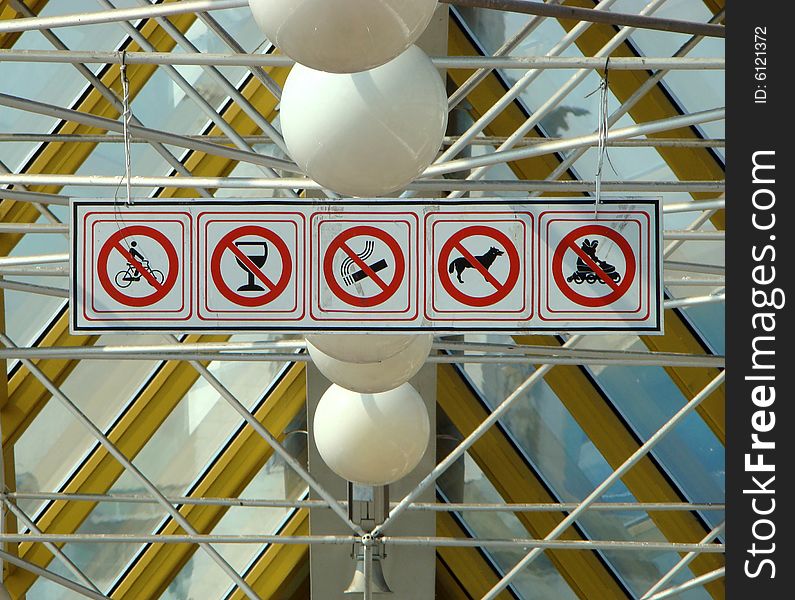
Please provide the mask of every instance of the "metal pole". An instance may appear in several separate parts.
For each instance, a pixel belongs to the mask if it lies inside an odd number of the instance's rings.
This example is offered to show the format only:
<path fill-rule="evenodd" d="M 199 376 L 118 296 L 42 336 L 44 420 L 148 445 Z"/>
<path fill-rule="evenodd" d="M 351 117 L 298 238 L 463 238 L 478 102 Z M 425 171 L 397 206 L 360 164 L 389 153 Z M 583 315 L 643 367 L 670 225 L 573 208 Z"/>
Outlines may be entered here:
<path fill-rule="evenodd" d="M 198 12 L 197 16 L 207 27 L 215 33 L 222 42 L 226 44 L 229 49 L 236 53 L 247 56 L 249 53 L 238 43 L 236 39 L 225 30 L 209 13 L 203 12 Z M 250 67 L 249 71 L 276 99 L 281 100 L 281 95 L 282 91 L 278 83 L 261 67 Z M 262 53 L 269 53 L 274 47 L 271 43 L 268 46 L 262 49 Z"/>
<path fill-rule="evenodd" d="M 686 262 L 680 261 L 665 260 L 664 265 L 666 270 L 687 271 L 706 274 L 725 275 L 725 267 L 718 265 L 709 265 L 701 263 Z"/>
<path fill-rule="evenodd" d="M 452 190 L 503 192 L 513 191 L 522 192 L 536 191 L 564 193 L 575 193 L 593 190 L 594 183 L 590 181 L 504 180 L 419 179 L 407 185 L 406 189 L 433 193 Z M 322 189 L 319 183 L 303 178 L 208 177 L 150 177 L 134 176 L 130 179 L 132 187 L 159 187 L 192 188 L 199 186 L 229 189 Z M 722 180 L 708 181 L 615 181 L 602 183 L 602 190 L 612 192 L 724 192 L 726 183 Z M 121 178 L 117 176 L 44 174 L 0 175 L 0 185 L 47 185 L 101 187 L 117 188 Z M 316 202 L 318 198 L 301 198 L 298 202 L 308 203 Z M 449 171 L 459 170 L 457 166 Z"/>
<path fill-rule="evenodd" d="M 116 110 L 120 115 L 124 114 L 125 107 L 113 91 L 107 86 L 93 73 L 83 63 L 74 65 L 78 71 Z M 162 143 L 149 141 L 149 145 L 159 154 L 181 175 L 190 176 L 190 172 Z M 69 52 L 68 47 L 51 30 L 41 30 L 42 35 L 60 52 Z M 18 12 L 28 17 L 38 16 L 21 0 L 11 0 L 12 7 Z M 142 122 L 133 114 L 129 112 L 129 122 L 139 126 L 143 126 Z M 203 189 L 198 189 L 199 194 L 205 197 L 211 197 L 210 193 Z M 122 53 L 118 53 L 116 63 L 122 63 Z"/>
<path fill-rule="evenodd" d="M 573 20 L 629 26 L 636 28 L 700 35 L 708 37 L 725 37 L 725 28 L 721 26 L 710 25 L 704 23 L 672 19 L 656 18 L 634 14 L 611 12 L 601 12 L 594 9 L 544 4 L 540 2 L 525 0 L 438 0 L 458 6 L 481 8 Z"/>
<path fill-rule="evenodd" d="M 499 150 L 484 156 L 453 160 L 432 165 L 425 170 L 423 177 L 436 176 L 486 166 L 570 150 L 598 142 L 598 135 L 593 133 L 564 141 L 544 143 L 525 148 L 516 148 L 509 150 Z M 725 119 L 725 109 L 720 108 L 643 123 L 608 131 L 607 140 L 621 139 L 660 132 L 697 124 Z"/>
<path fill-rule="evenodd" d="M 153 64 L 157 65 L 271 67 L 290 67 L 296 62 L 286 55 L 270 54 L 209 53 L 199 51 L 191 43 L 189 51 L 176 53 L 162 52 L 124 52 L 124 59 L 127 64 Z M 597 57 L 573 57 L 551 56 L 534 57 L 522 56 L 444 56 L 430 58 L 438 69 L 512 69 L 523 70 L 536 69 L 541 70 L 556 69 L 604 69 L 604 60 Z M 86 64 L 118 64 L 123 53 L 117 51 L 31 50 L 0 49 L 0 61 L 11 62 Z M 725 58 L 617 57 L 610 60 L 610 71 L 659 70 L 725 70 Z"/>
<path fill-rule="evenodd" d="M 0 276 L 16 275 L 17 276 L 35 276 L 58 277 L 65 277 L 69 276 L 69 272 L 68 267 L 37 267 L 6 267 L 0 268 Z"/>
<path fill-rule="evenodd" d="M 686 202 L 682 203 L 668 204 L 662 207 L 663 213 L 680 213 L 685 212 L 708 211 L 725 208 L 725 198 L 721 198 L 723 199 Z"/>
<path fill-rule="evenodd" d="M 69 261 L 69 253 L 59 253 L 57 254 L 47 254 L 12 257 L 0 257 L 0 267 L 24 265 L 28 265 L 47 264 L 65 262 Z"/>
<path fill-rule="evenodd" d="M 542 104 L 533 113 L 505 142 L 497 148 L 497 152 L 506 151 L 513 147 L 514 142 L 522 138 L 535 127 L 553 110 L 590 74 L 590 70 L 579 70 L 573 75 Z M 609 55 L 625 41 L 635 29 L 628 27 L 622 27 L 594 56 L 603 57 L 607 65 Z M 667 0 L 653 0 L 644 7 L 640 14 L 649 14 L 656 10 Z M 485 175 L 488 169 L 484 167 L 475 170 L 466 178 L 471 179 L 477 179 Z M 460 194 L 451 194 L 450 197 L 460 197 Z M 600 139 L 597 133 L 596 140 Z"/>
<path fill-rule="evenodd" d="M 719 294 L 682 298 L 672 299 L 664 301 L 664 306 L 666 309 L 686 307 L 701 304 L 725 302 L 725 293 L 717 293 Z"/>
<path fill-rule="evenodd" d="M 68 206 L 69 202 L 68 198 L 57 194 L 51 194 L 36 192 L 32 192 L 21 190 L 0 189 L 0 199 L 4 198 L 17 201 L 21 201 L 45 204 L 54 204 Z"/>
<path fill-rule="evenodd" d="M 410 504 L 407 510 L 443 512 L 480 512 L 484 511 L 507 512 L 567 512 L 579 507 L 578 503 L 428 503 L 419 502 Z M 274 499 L 195 497 L 184 496 L 168 496 L 168 501 L 175 505 L 195 505 L 226 506 L 247 508 L 290 508 L 329 509 L 328 504 L 322 500 L 299 500 L 295 501 Z M 5 497 L 15 500 L 36 500 L 98 503 L 99 502 L 146 504 L 157 504 L 156 500 L 149 496 L 118 494 L 98 494 L 43 492 L 7 492 Z M 600 503 L 596 502 L 589 507 L 590 511 L 604 512 L 621 511 L 665 512 L 672 511 L 725 511 L 725 504 L 711 503 L 706 504 L 678 502 L 618 502 Z M 347 506 L 347 501 L 339 501 L 341 506 Z M 392 507 L 398 503 L 391 503 Z"/>
<path fill-rule="evenodd" d="M 273 142 L 285 155 L 289 156 L 289 152 L 280 133 L 274 128 L 272 124 L 257 111 L 236 87 L 229 82 L 213 64 L 203 65 L 203 70 L 220 85 L 225 92 L 257 126 L 271 137 Z M 165 66 L 165 70 L 173 81 L 191 97 L 210 118 L 235 144 L 239 149 L 254 153 L 254 149 L 248 144 L 204 98 L 200 93 L 171 66 Z M 181 32 L 165 18 L 156 18 L 157 23 L 182 47 L 190 52 L 197 53 L 199 49 Z M 154 51 L 155 49 L 142 34 L 128 23 L 123 25 L 145 50 Z M 279 177 L 275 171 L 267 167 L 261 167 L 267 175 Z M 97 0 L 101 5 L 115 8 L 109 0 Z M 144 6 L 152 6 L 147 0 L 137 0 Z M 287 195 L 291 197 L 298 197 L 292 190 L 288 190 Z"/>
<path fill-rule="evenodd" d="M 699 555 L 692 552 L 687 554 L 683 557 L 656 583 L 641 597 L 641 600 L 648 600 L 663 587 Z M 709 543 L 724 531 L 725 527 L 725 521 L 711 530 L 699 543 L 704 544 Z"/>
<path fill-rule="evenodd" d="M 507 40 L 493 53 L 492 57 L 501 57 L 506 55 L 516 48 L 525 39 L 539 26 L 544 22 L 544 17 L 531 17 L 523 27 L 511 38 Z M 448 99 L 448 112 L 454 108 L 481 82 L 492 72 L 493 69 L 481 68 L 471 75 Z M 544 0 L 549 4 L 562 4 L 564 0 Z"/>
<path fill-rule="evenodd" d="M 526 547 L 540 550 L 553 549 L 578 550 L 586 550 L 663 551 L 709 553 L 724 553 L 726 547 L 722 544 L 709 544 L 612 540 L 539 540 L 534 538 L 524 539 L 487 539 L 465 538 L 431 537 L 396 537 L 386 536 L 381 539 L 383 543 L 398 546 L 468 547 L 507 548 Z"/>
<path fill-rule="evenodd" d="M 149 357 L 153 354 L 168 353 L 175 356 L 200 353 L 204 356 L 216 356 L 223 357 L 233 351 L 255 353 L 265 351 L 283 351 L 279 356 L 285 356 L 287 361 L 306 359 L 306 355 L 286 352 L 305 348 L 304 343 L 284 340 L 271 342 L 204 342 L 198 343 L 142 345 L 95 345 L 77 348 L 67 346 L 25 347 L 17 348 L 18 355 L 28 358 L 74 358 L 73 350 L 79 350 L 81 359 L 97 355 L 111 356 L 115 360 L 136 356 Z M 433 344 L 434 349 L 444 351 L 477 352 L 490 353 L 481 356 L 511 356 L 530 357 L 534 360 L 546 358 L 574 358 L 582 361 L 612 359 L 628 362 L 635 361 L 658 360 L 670 364 L 684 364 L 705 367 L 713 367 L 723 360 L 723 356 L 685 353 L 583 349 L 541 346 L 438 341 Z M 443 362 L 449 362 L 448 357 L 471 358 L 458 354 L 443 354 Z M 438 361 L 438 357 L 430 356 L 429 360 Z"/>
<path fill-rule="evenodd" d="M 657 87 L 658 84 L 669 71 L 662 70 L 655 73 L 650 77 L 617 109 L 608 118 L 607 123 L 608 129 L 617 123 L 619 119 L 630 111 L 648 92 Z M 553 170 L 547 179 L 556 179 L 566 172 L 588 150 L 586 146 L 571 153 Z M 684 57 L 702 40 L 703 36 L 694 36 L 687 41 L 674 53 L 674 57 Z M 723 10 L 710 20 L 712 24 L 723 20 Z M 608 144 L 609 147 L 616 144 Z"/>
<path fill-rule="evenodd" d="M 363 538 L 363 569 L 364 585 L 363 600 L 373 600 L 372 577 L 373 548 L 372 543 L 372 537 L 367 533 Z"/>
<path fill-rule="evenodd" d="M 34 208 L 52 224 L 61 224 L 60 219 L 51 211 L 49 207 L 40 202 L 34 201 L 31 202 Z M 10 174 L 11 172 L 7 165 L 0 160 L 0 173 L 6 174 Z M 24 186 L 20 186 L 23 193 L 28 191 Z M 3 193 L 0 189 L 0 198 L 2 198 Z M 68 234 L 64 236 L 68 238 Z"/>
<path fill-rule="evenodd" d="M 83 143 L 123 143 L 125 139 L 121 135 L 110 133 L 98 135 L 94 134 L 47 134 L 6 132 L 0 134 L 0 142 L 53 142 L 66 143 L 70 142 Z M 725 139 L 721 138 L 696 139 L 692 138 L 656 138 L 632 139 L 614 141 L 609 147 L 678 147 L 685 148 L 695 147 L 702 148 L 725 147 Z M 506 141 L 507 136 L 479 136 L 468 143 L 472 146 L 483 145 L 494 146 Z M 195 134 L 185 136 L 190 139 L 212 141 L 222 144 L 232 144 L 228 137 L 222 134 Z M 566 138 L 554 137 L 537 138 L 531 137 L 526 137 L 516 143 L 516 146 L 529 146 L 550 141 L 558 141 Z M 272 143 L 269 136 L 260 134 L 241 136 L 248 144 Z M 458 140 L 461 136 L 444 136 L 442 145 L 450 145 Z M 145 140 L 131 136 L 130 142 L 135 144 L 149 143 Z"/>
<path fill-rule="evenodd" d="M 108 596 L 98 593 L 91 589 L 83 586 L 50 571 L 42 568 L 35 564 L 19 558 L 7 552 L 0 550 L 0 558 L 5 561 L 15 565 L 20 568 L 51 581 L 63 587 L 89 598 L 100 600 L 111 600 Z"/>
<path fill-rule="evenodd" d="M 438 164 L 451 160 L 470 142 L 479 134 L 536 79 L 541 75 L 540 71 L 534 70 L 526 73 L 506 92 L 480 117 L 460 136 L 459 140 L 442 153 L 433 163 Z M 552 57 L 557 56 L 563 52 L 569 47 L 590 27 L 591 23 L 579 23 L 567 33 L 546 53 L 546 57 Z M 600 11 L 607 10 L 617 0 L 604 0 L 597 5 L 595 10 Z"/>
<path fill-rule="evenodd" d="M 712 279 L 708 278 L 684 278 L 680 279 L 664 279 L 663 283 L 667 286 L 725 286 L 725 278 L 716 278 Z"/>
<path fill-rule="evenodd" d="M 91 12 L 76 13 L 56 16 L 15 19 L 0 22 L 0 33 L 17 32 L 106 23 L 137 20 L 174 15 L 244 7 L 248 5 L 248 0 L 181 0 L 177 2 L 172 2 L 137 8 L 129 8 Z"/>
<path fill-rule="evenodd" d="M 379 537 L 411 503 L 415 501 L 422 493 L 426 489 L 479 439 L 483 436 L 486 432 L 512 405 L 523 394 L 528 391 L 539 382 L 552 367 L 552 365 L 543 365 L 538 368 L 504 400 L 499 406 L 495 408 L 483 422 L 477 427 L 411 491 L 391 510 L 384 522 L 374 528 L 372 533 L 374 537 Z M 574 335 L 562 345 L 568 348 L 576 345 L 582 337 L 578 335 Z"/>
<path fill-rule="evenodd" d="M 284 460 L 309 486 L 315 490 L 322 499 L 326 501 L 331 509 L 356 533 L 362 536 L 365 532 L 361 527 L 349 519 L 347 511 L 339 503 L 276 439 L 232 393 L 203 365 L 197 361 L 189 361 L 191 365 L 268 444 L 280 458 Z M 178 339 L 172 335 L 164 336 L 174 343 L 179 343 Z"/>
<path fill-rule="evenodd" d="M 714 570 L 676 586 L 671 587 L 648 598 L 648 600 L 661 600 L 676 595 L 693 588 L 701 586 L 712 581 L 716 580 L 725 576 L 725 566 Z"/>
<path fill-rule="evenodd" d="M 711 544 L 610 540 L 540 540 L 533 538 L 498 539 L 439 537 L 401 537 L 380 537 L 382 543 L 397 546 L 480 548 L 509 549 L 522 548 L 569 550 L 645 551 L 656 552 L 664 551 L 720 554 L 726 552 L 723 544 Z M 200 534 L 195 535 L 121 534 L 95 534 L 10 534 L 0 535 L 0 541 L 25 543 L 34 542 L 69 543 L 124 543 L 147 544 L 258 544 L 290 545 L 346 545 L 360 541 L 354 536 L 321 536 L 239 535 L 222 535 Z"/>
<path fill-rule="evenodd" d="M 577 509 L 573 511 L 556 526 L 544 539 L 546 541 L 555 540 L 571 526 L 589 506 L 614 484 L 630 469 L 645 456 L 685 417 L 689 414 L 716 389 L 722 384 L 725 378 L 725 371 L 722 371 L 693 398 L 678 411 L 626 460 L 585 498 Z M 535 560 L 543 550 L 539 547 L 534 549 L 523 558 L 484 596 L 482 600 L 493 600 L 508 586 L 515 576 Z"/>
<path fill-rule="evenodd" d="M 69 291 L 65 289 L 48 286 L 8 280 L 0 278 L 0 288 L 55 297 L 64 298 L 69 298 Z"/>
<path fill-rule="evenodd" d="M 293 162 L 266 155 L 236 149 L 204 141 L 197 140 L 176 134 L 130 124 L 128 130 L 146 140 L 159 142 L 238 161 L 295 172 L 301 172 Z M 123 133 L 123 125 L 118 121 L 23 98 L 0 93 L 0 105 L 22 110 L 120 133 Z"/>
<path fill-rule="evenodd" d="M 41 223 L 14 223 L 0 222 L 0 233 L 18 233 L 22 234 L 37 233 L 69 233 L 69 224 Z"/>
<path fill-rule="evenodd" d="M 45 542 L 44 545 L 82 584 L 89 588 L 93 589 L 96 593 L 101 595 L 101 591 L 95 585 L 77 566 L 63 551 L 59 546 L 50 542 Z M 35 534 L 44 534 L 27 515 L 27 514 L 7 498 L 7 494 L 3 494 L 3 503 L 23 524 Z"/>
<path fill-rule="evenodd" d="M 678 231 L 670 230 L 663 232 L 663 239 L 668 240 L 690 240 L 713 241 L 725 241 L 725 231 L 698 231 L 682 230 Z"/>
<path fill-rule="evenodd" d="M 311 358 L 305 355 L 297 355 L 278 353 L 261 353 L 177 352 L 146 352 L 114 353 L 92 352 L 90 347 L 77 347 L 72 350 L 68 347 L 62 347 L 57 352 L 44 348 L 20 348 L 0 349 L 0 358 L 19 359 L 64 358 L 86 360 L 160 360 L 254 362 L 274 361 L 279 362 L 311 362 Z M 644 359 L 582 358 L 500 355 L 453 355 L 429 357 L 427 363 L 507 364 L 540 365 L 547 367 L 559 365 L 591 365 L 687 367 L 700 368 L 719 368 L 724 366 L 726 360 L 721 356 L 704 355 L 682 360 L 660 359 Z M 672 306 L 665 304 L 665 308 L 712 302 L 719 302 L 725 300 L 722 295 L 678 299 L 671 302 Z"/>
<path fill-rule="evenodd" d="M 710 220 L 715 213 L 715 210 L 708 210 L 700 213 L 686 228 L 689 231 L 694 231 L 699 229 Z M 663 251 L 663 258 L 665 259 L 670 257 L 684 242 L 684 240 L 676 240 L 666 246 Z M 721 196 L 725 199 L 725 193 Z"/>
<path fill-rule="evenodd" d="M 61 402 L 64 406 L 97 440 L 102 446 L 152 494 L 171 517 L 190 535 L 197 535 L 196 531 L 185 517 L 169 503 L 162 493 L 108 438 L 40 369 L 28 359 L 20 359 L 32 375 L 56 398 Z M 259 600 L 258 596 L 250 586 L 220 554 L 207 542 L 199 545 L 251 600 Z M 15 347 L 13 341 L 4 334 L 0 332 L 0 341 L 7 347 Z"/>

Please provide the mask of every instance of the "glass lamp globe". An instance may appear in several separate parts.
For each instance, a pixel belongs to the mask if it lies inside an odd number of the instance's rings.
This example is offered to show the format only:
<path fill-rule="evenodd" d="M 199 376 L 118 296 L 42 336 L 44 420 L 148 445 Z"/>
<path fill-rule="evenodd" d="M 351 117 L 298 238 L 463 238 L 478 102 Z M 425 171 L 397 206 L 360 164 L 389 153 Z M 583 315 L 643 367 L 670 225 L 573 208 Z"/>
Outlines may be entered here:
<path fill-rule="evenodd" d="M 383 196 L 401 190 L 427 168 L 435 158 L 441 146 L 447 123 L 447 96 L 442 78 L 425 53 L 414 45 L 393 60 L 368 71 L 351 74 L 331 74 L 296 64 L 288 75 L 282 94 L 280 115 L 282 131 L 290 156 L 310 178 L 340 194 L 363 197 Z"/>
<path fill-rule="evenodd" d="M 267 38 L 285 54 L 299 63 L 316 70 L 338 73 L 360 72 L 383 64 L 394 58 L 416 41 L 428 25 L 437 4 L 437 0 L 248 0 L 255 21 Z"/>
<path fill-rule="evenodd" d="M 323 352 L 307 340 L 307 350 L 315 365 L 327 379 L 349 390 L 361 393 L 376 393 L 393 389 L 405 383 L 418 372 L 425 362 L 429 354 L 433 340 L 432 334 L 413 335 L 409 344 L 399 351 L 379 361 L 363 363 L 341 361 Z"/>
<path fill-rule="evenodd" d="M 320 455 L 331 470 L 344 479 L 364 485 L 386 485 L 402 478 L 415 468 L 421 459 L 429 442 L 430 424 L 426 407 L 419 393 L 409 384 L 404 384 L 395 389 L 377 394 L 361 394 L 333 385 L 322 396 L 317 406 L 313 422 L 313 436 Z"/>
<path fill-rule="evenodd" d="M 317 350 L 335 359 L 346 362 L 359 363 L 376 362 L 384 360 L 402 351 L 417 337 L 413 334 L 383 334 L 364 333 L 360 334 L 312 334 L 306 336 L 306 340 Z"/>

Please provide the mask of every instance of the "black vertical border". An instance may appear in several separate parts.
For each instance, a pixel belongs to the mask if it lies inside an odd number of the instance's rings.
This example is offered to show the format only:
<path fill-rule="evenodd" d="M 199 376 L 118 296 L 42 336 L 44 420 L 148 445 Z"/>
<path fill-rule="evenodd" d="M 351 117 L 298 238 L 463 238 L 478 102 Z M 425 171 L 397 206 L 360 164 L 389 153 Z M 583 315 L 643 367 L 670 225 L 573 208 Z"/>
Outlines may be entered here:
<path fill-rule="evenodd" d="M 727 235 L 726 239 L 727 321 L 727 465 L 727 597 L 731 600 L 792 597 L 789 543 L 792 538 L 793 494 L 789 471 L 795 460 L 793 395 L 788 371 L 792 369 L 788 348 L 793 332 L 792 315 L 795 250 L 791 231 L 792 202 L 788 181 L 793 172 L 794 98 L 790 47 L 795 41 L 791 3 L 772 0 L 732 0 L 727 10 Z M 756 306 L 772 296 L 778 288 L 786 299 L 783 306 Z M 766 332 L 761 326 L 760 313 L 771 314 L 776 328 Z M 776 354 L 756 355 L 756 363 L 765 362 L 767 369 L 754 368 L 754 340 L 758 349 L 773 350 Z M 774 467 L 773 471 L 755 471 L 746 464 L 761 462 Z M 761 440 L 774 443 L 776 447 L 754 448 L 754 433 Z M 757 164 L 775 165 L 775 169 L 758 170 L 756 183 L 753 172 L 755 156 Z M 754 391 L 764 387 L 761 405 L 754 402 Z M 754 193 L 766 188 L 756 197 L 759 205 L 773 205 L 763 210 L 754 204 Z M 747 379 L 758 375 L 773 376 L 769 381 Z M 768 404 L 771 388 L 775 388 L 776 400 Z"/>

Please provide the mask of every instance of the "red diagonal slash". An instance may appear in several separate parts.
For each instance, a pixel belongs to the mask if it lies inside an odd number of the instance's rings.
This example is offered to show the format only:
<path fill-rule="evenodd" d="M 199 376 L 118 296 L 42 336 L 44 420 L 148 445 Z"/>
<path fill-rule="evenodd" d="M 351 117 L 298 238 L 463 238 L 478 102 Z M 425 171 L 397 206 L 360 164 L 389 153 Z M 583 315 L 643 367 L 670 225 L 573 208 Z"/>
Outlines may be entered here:
<path fill-rule="evenodd" d="M 346 242 L 341 242 L 340 247 L 360 268 L 363 271 L 385 292 L 389 286 L 378 276 L 376 272 L 349 247 Z"/>
<path fill-rule="evenodd" d="M 615 291 L 618 292 L 620 288 L 618 284 L 589 256 L 578 246 L 575 244 L 569 244 L 569 246 L 589 267 Z"/>
<path fill-rule="evenodd" d="M 480 272 L 487 281 L 498 291 L 502 290 L 504 286 L 466 249 L 459 241 L 452 246 L 459 251 L 468 261 L 470 265 Z"/>
<path fill-rule="evenodd" d="M 260 268 L 255 265 L 233 242 L 227 245 L 227 248 L 251 271 L 253 275 L 263 283 L 272 291 L 276 288 L 276 285 L 262 272 Z"/>
<path fill-rule="evenodd" d="M 141 262 L 134 258 L 130 252 L 119 243 L 117 241 L 114 246 L 130 264 L 132 264 L 148 283 L 157 290 L 160 290 L 162 286 L 156 279 L 149 270 L 144 267 Z"/>

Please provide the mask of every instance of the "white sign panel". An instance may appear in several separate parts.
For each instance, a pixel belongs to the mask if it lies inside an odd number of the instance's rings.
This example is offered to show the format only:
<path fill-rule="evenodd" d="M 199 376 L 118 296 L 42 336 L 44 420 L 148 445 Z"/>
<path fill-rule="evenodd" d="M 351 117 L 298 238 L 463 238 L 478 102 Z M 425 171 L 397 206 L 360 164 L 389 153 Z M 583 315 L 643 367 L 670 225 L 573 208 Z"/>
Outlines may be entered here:
<path fill-rule="evenodd" d="M 579 199 L 531 201 L 499 200 L 334 201 L 329 203 L 199 199 L 173 202 L 140 201 L 130 207 L 103 201 L 72 200 L 71 330 L 76 333 L 105 332 L 369 331 L 632 332 L 661 333 L 662 307 L 659 199 L 604 200 L 596 212 L 593 203 Z"/>

